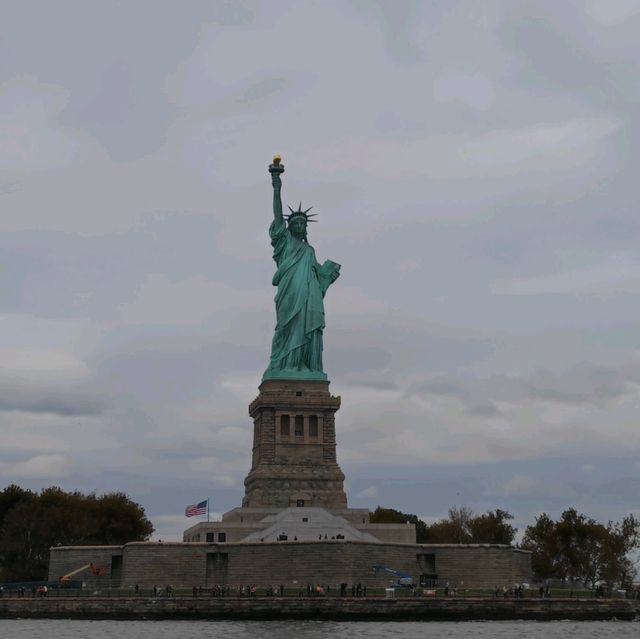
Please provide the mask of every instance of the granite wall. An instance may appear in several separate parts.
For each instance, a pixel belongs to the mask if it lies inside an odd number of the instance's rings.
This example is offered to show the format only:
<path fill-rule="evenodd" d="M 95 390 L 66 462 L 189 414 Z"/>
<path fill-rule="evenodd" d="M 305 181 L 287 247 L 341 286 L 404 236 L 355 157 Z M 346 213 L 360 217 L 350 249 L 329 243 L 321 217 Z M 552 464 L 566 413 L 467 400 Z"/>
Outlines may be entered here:
<path fill-rule="evenodd" d="M 58 547 L 51 550 L 49 578 L 53 580 L 91 561 L 95 564 L 108 566 L 112 587 L 127 587 L 138 584 L 142 587 L 171 585 L 175 587 L 256 584 L 260 587 L 283 584 L 293 588 L 296 584 L 319 583 L 335 585 L 344 582 L 381 587 L 389 584 L 394 576 L 384 572 L 373 573 L 373 565 L 380 565 L 411 574 L 417 584 L 422 574 L 434 574 L 460 588 L 492 588 L 532 581 L 530 553 L 505 546 L 489 545 L 431 545 L 375 543 L 356 541 L 237 543 L 187 543 L 137 542 L 111 547 Z"/>

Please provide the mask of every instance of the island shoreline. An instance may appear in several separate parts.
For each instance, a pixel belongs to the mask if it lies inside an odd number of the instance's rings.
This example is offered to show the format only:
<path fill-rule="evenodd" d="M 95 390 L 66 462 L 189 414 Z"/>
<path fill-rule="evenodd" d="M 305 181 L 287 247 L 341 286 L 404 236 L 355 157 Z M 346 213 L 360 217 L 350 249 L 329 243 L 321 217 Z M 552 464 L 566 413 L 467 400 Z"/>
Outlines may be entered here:
<path fill-rule="evenodd" d="M 267 620 L 305 619 L 347 621 L 496 621 L 518 620 L 537 621 L 569 620 L 573 621 L 640 620 L 640 600 L 610 599 L 526 599 L 448 598 L 444 599 L 310 598 L 285 597 L 281 598 L 198 598 L 176 597 L 163 598 L 143 597 L 91 597 L 0 598 L 0 619 L 30 618 L 104 620 Z"/>

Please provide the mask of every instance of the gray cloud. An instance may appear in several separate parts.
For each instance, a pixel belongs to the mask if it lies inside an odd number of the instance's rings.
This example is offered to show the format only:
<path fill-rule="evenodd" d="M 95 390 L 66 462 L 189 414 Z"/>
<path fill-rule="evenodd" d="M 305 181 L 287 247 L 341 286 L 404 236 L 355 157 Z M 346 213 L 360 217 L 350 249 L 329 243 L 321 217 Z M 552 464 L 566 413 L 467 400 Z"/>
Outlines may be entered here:
<path fill-rule="evenodd" d="M 164 79 L 167 71 L 189 53 L 203 21 L 230 27 L 249 23 L 252 18 L 250 10 L 238 3 L 222 2 L 213 4 L 203 1 L 193 3 L 189 12 L 182 11 L 170 3 L 146 1 L 127 6 L 117 4 L 94 6 L 72 0 L 44 6 L 37 5 L 38 21 L 33 20 L 33 4 L 25 3 L 12 8 L 3 34 L 6 50 L 11 52 L 1 70 L 6 77 L 16 72 L 33 75 L 69 87 L 69 100 L 59 120 L 62 124 L 82 128 L 99 139 L 116 161 L 133 160 L 159 148 L 163 143 L 167 126 L 177 116 L 177 110 L 167 101 L 164 92 Z M 48 55 L 40 55 L 32 45 L 35 41 Z M 148 22 L 153 15 L 153 28 Z"/>
<path fill-rule="evenodd" d="M 65 396 L 56 389 L 47 389 L 30 387 L 26 389 L 5 388 L 0 385 L 0 411 L 23 411 L 39 413 L 53 413 L 58 415 L 67 416 L 98 415 L 102 408 L 102 400 L 97 397 L 76 392 L 67 392 Z"/>
<path fill-rule="evenodd" d="M 497 408 L 494 402 L 490 401 L 482 402 L 469 407 L 467 410 L 468 413 L 473 416 L 486 417 L 496 417 L 502 415 L 501 411 Z"/>
<path fill-rule="evenodd" d="M 630 105 L 637 100 L 640 87 L 635 76 L 638 61 L 633 60 L 633 51 L 639 53 L 636 38 L 638 23 L 638 15 L 630 15 L 625 23 L 613 31 L 593 22 L 593 18 L 569 3 L 554 6 L 530 3 L 526 6 L 513 7 L 510 18 L 502 24 L 501 36 L 511 49 L 521 57 L 520 81 L 526 86 L 536 85 L 557 91 L 564 92 L 573 97 L 581 97 L 592 103 L 616 109 L 624 103 Z"/>
<path fill-rule="evenodd" d="M 272 78 L 263 80 L 246 88 L 243 92 L 239 99 L 240 102 L 249 102 L 258 101 L 280 91 L 285 85 L 285 80 L 282 78 Z"/>
<path fill-rule="evenodd" d="M 539 400 L 570 404 L 599 405 L 634 392 L 633 386 L 640 382 L 640 368 L 637 363 L 624 362 L 616 367 L 607 367 L 591 364 L 581 364 L 564 371 L 537 370 L 525 378 L 519 378 L 502 375 L 476 379 L 468 379 L 441 377 L 428 380 L 413 387 L 411 391 L 428 395 L 453 397 L 464 403 L 472 414 L 498 414 L 494 402 L 520 402 L 528 400 Z"/>
<path fill-rule="evenodd" d="M 2 182 L 4 183 L 0 183 L 0 194 L 9 193 L 13 192 L 19 188 L 19 187 L 17 182 Z"/>
<path fill-rule="evenodd" d="M 105 404 L 107 398 L 102 396 L 93 381 L 91 372 L 83 362 L 61 351 L 12 348 L 4 348 L 0 344 L 0 411 L 19 411 L 29 413 L 50 413 L 61 417 L 94 416 L 99 415 Z"/>

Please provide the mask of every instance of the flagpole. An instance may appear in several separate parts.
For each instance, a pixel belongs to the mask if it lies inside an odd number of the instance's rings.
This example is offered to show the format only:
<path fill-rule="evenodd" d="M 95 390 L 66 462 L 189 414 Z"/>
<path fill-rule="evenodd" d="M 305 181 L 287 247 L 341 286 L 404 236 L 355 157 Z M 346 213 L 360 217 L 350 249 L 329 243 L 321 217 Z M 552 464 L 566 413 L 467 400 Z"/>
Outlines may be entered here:
<path fill-rule="evenodd" d="M 210 520 L 209 515 L 210 499 L 208 496 L 207 501 L 207 522 L 211 521 Z"/>

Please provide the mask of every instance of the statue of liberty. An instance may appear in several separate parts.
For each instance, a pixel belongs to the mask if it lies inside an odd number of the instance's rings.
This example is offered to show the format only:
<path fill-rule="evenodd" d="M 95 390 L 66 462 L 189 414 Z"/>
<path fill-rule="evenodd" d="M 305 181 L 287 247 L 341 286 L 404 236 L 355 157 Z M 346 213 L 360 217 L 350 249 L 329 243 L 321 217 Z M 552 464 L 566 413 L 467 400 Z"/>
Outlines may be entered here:
<path fill-rule="evenodd" d="M 270 363 L 262 379 L 311 379 L 326 380 L 322 362 L 323 338 L 325 319 L 323 300 L 326 291 L 339 275 L 340 265 L 328 260 L 322 266 L 317 262 L 314 249 L 307 242 L 307 226 L 314 214 L 309 214 L 310 209 L 302 210 L 301 202 L 296 212 L 289 206 L 290 215 L 283 216 L 281 197 L 281 175 L 285 170 L 279 156 L 275 156 L 269 170 L 272 176 L 274 220 L 268 230 L 274 250 L 273 257 L 278 267 L 271 283 L 278 288 L 275 298 L 277 322 L 272 343 Z"/>

